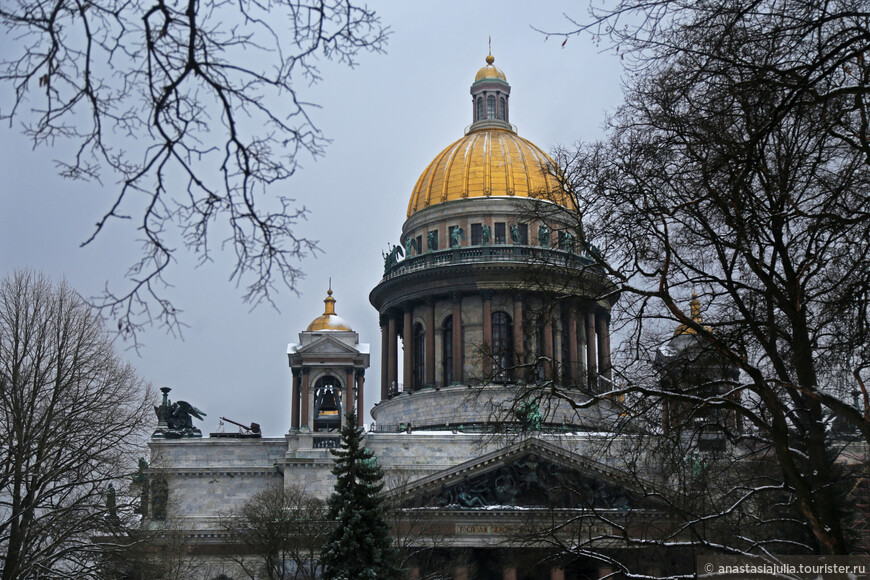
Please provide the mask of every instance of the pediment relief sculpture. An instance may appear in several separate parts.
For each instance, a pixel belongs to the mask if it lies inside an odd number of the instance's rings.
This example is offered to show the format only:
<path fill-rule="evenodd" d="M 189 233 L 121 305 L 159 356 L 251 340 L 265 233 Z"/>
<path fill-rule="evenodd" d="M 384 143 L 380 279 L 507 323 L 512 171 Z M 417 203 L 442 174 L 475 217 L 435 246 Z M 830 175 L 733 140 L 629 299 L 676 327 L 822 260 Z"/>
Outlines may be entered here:
<path fill-rule="evenodd" d="M 495 468 L 478 474 L 472 474 L 458 482 L 443 485 L 440 493 L 433 499 L 409 498 L 404 507 L 439 507 L 445 509 L 480 509 L 557 508 L 627 510 L 640 505 L 639 499 L 629 490 L 582 473 L 580 469 L 559 464 L 531 453 L 513 458 Z"/>

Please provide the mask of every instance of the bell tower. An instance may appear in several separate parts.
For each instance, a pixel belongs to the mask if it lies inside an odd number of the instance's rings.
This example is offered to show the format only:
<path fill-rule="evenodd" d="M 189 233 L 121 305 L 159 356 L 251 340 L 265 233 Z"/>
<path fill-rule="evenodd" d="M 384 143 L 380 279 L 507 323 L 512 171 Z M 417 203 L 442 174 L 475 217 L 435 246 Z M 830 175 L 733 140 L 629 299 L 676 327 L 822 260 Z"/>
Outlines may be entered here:
<path fill-rule="evenodd" d="M 299 333 L 299 343 L 288 344 L 288 360 L 292 375 L 291 414 L 291 432 L 337 432 L 345 422 L 347 412 L 351 409 L 355 410 L 358 424 L 363 425 L 364 403 L 364 374 L 370 363 L 369 345 L 359 343 L 359 336 L 348 323 L 335 313 L 335 300 L 330 286 L 324 301 L 324 313 L 309 324 L 306 330 Z"/>

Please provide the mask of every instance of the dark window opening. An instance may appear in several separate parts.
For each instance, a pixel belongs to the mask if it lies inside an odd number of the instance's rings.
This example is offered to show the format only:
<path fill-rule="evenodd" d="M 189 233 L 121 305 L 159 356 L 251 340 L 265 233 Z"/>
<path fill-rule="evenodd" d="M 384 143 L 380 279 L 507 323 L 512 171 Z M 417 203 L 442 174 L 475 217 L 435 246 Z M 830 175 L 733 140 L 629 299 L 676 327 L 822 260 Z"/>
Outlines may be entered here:
<path fill-rule="evenodd" d="M 422 235 L 420 235 L 416 237 L 416 250 L 417 254 L 420 254 L 424 252 L 424 249 L 422 243 Z"/>
<path fill-rule="evenodd" d="M 509 315 L 503 312 L 494 312 L 492 315 L 492 341 L 493 363 L 493 378 L 494 382 L 508 382 L 511 380 L 513 361 L 513 328 L 511 318 Z"/>
<path fill-rule="evenodd" d="M 496 119 L 496 98 L 491 95 L 487 97 L 487 119 Z"/>
<path fill-rule="evenodd" d="M 503 222 L 496 222 L 494 225 L 494 232 L 495 236 L 494 243 L 497 244 L 506 244 L 506 224 Z"/>
<path fill-rule="evenodd" d="M 480 97 L 477 100 L 477 115 L 476 120 L 482 120 L 484 117 L 484 110 L 483 99 L 484 98 Z"/>
<path fill-rule="evenodd" d="M 418 390 L 424 386 L 425 382 L 425 334 L 422 325 L 418 323 L 414 326 L 413 347 L 413 389 Z"/>
<path fill-rule="evenodd" d="M 505 101 L 504 97 L 501 97 L 499 103 L 499 113 L 498 117 L 501 121 L 506 119 L 505 109 L 506 111 L 505 105 Z"/>
<path fill-rule="evenodd" d="M 573 379 L 576 377 L 571 377 L 570 360 L 570 350 L 569 322 L 568 317 L 570 315 L 566 307 L 561 314 L 561 325 L 562 329 L 561 334 L 561 379 L 563 383 L 566 383 L 569 377 Z"/>
<path fill-rule="evenodd" d="M 536 326 L 535 347 L 535 352 L 536 360 L 533 373 L 534 375 L 534 380 L 536 384 L 541 384 L 544 379 L 544 369 L 545 361 L 543 360 L 545 355 L 544 350 L 544 340 L 545 326 L 542 320 L 539 319 Z"/>
<path fill-rule="evenodd" d="M 445 318 L 442 327 L 442 364 L 443 380 L 444 386 L 450 385 L 452 381 L 453 351 L 453 331 L 452 316 Z"/>
<path fill-rule="evenodd" d="M 471 245 L 475 246 L 477 245 L 481 245 L 482 241 L 482 224 L 477 223 L 473 223 L 471 226 Z"/>

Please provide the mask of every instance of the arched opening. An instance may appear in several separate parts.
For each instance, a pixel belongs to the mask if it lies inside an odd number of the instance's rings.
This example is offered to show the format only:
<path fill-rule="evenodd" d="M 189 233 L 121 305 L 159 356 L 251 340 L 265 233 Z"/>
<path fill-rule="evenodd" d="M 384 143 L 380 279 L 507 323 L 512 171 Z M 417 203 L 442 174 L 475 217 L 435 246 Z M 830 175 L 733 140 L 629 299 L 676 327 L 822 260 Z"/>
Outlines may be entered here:
<path fill-rule="evenodd" d="M 496 100 L 495 96 L 489 95 L 491 96 L 487 96 L 487 119 L 496 119 Z"/>
<path fill-rule="evenodd" d="M 513 326 L 511 317 L 505 312 L 498 311 L 492 314 L 492 339 L 493 361 L 493 378 L 494 382 L 510 382 L 512 376 L 513 364 Z"/>
<path fill-rule="evenodd" d="M 498 119 L 502 120 L 506 120 L 506 102 L 504 97 L 500 97 L 499 102 Z"/>
<path fill-rule="evenodd" d="M 417 391 L 424 386 L 425 360 L 425 334 L 422 325 L 418 323 L 414 326 L 413 331 L 413 383 L 412 388 Z"/>
<path fill-rule="evenodd" d="M 484 117 L 484 102 L 482 97 L 477 97 L 477 109 L 476 120 L 482 120 Z"/>
<path fill-rule="evenodd" d="M 444 387 L 450 385 L 453 380 L 452 374 L 453 362 L 453 321 L 452 316 L 448 316 L 444 321 L 442 325 L 442 374 Z"/>
<path fill-rule="evenodd" d="M 548 364 L 544 359 L 545 355 L 544 350 L 544 346 L 545 342 L 544 337 L 546 329 L 543 319 L 539 317 L 536 322 L 535 331 L 535 363 L 533 371 L 533 377 L 535 384 L 540 384 L 544 381 L 545 375 L 545 364 Z"/>
<path fill-rule="evenodd" d="M 339 429 L 341 425 L 342 406 L 341 397 L 341 383 L 335 376 L 326 376 L 316 380 L 314 391 L 314 431 L 333 431 Z"/>

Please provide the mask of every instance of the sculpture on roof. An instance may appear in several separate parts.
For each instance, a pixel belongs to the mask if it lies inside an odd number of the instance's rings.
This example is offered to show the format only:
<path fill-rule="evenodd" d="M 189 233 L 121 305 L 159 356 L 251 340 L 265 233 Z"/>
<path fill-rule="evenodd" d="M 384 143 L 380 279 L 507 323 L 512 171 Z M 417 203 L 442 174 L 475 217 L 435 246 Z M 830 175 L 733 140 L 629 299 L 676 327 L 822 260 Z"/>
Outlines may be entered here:
<path fill-rule="evenodd" d="M 393 245 L 388 253 L 382 253 L 384 260 L 384 275 L 386 275 L 392 268 L 398 264 L 399 256 L 405 256 L 401 246 Z"/>
<path fill-rule="evenodd" d="M 485 245 L 489 244 L 491 240 L 491 228 L 487 224 L 483 224 L 481 228 L 481 244 Z"/>
<path fill-rule="evenodd" d="M 160 389 L 163 393 L 163 399 L 161 405 L 154 407 L 158 420 L 158 426 L 151 438 L 197 438 L 202 437 L 201 430 L 193 426 L 192 418 L 203 420 L 207 414 L 185 401 L 170 402 L 168 394 L 171 390 L 168 386 Z"/>
<path fill-rule="evenodd" d="M 539 228 L 538 233 L 539 245 L 543 248 L 549 248 L 551 241 L 551 231 L 550 227 L 546 224 L 542 224 Z"/>
<path fill-rule="evenodd" d="M 451 231 L 450 236 L 450 248 L 458 248 L 460 245 L 460 237 L 463 241 L 465 239 L 464 230 L 458 226 L 454 226 Z"/>
<path fill-rule="evenodd" d="M 412 251 L 417 254 L 421 253 L 420 252 L 416 245 L 416 240 L 412 237 L 408 237 L 405 242 L 405 254 L 409 259 L 412 255 Z"/>

